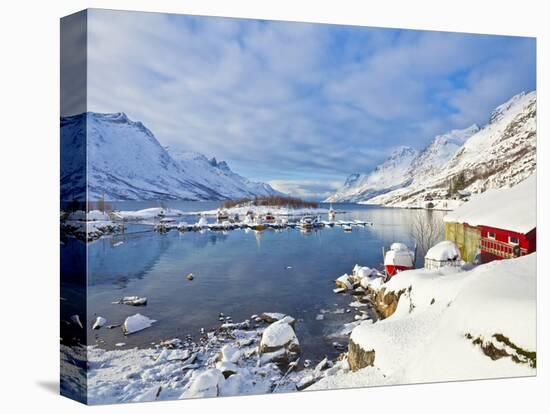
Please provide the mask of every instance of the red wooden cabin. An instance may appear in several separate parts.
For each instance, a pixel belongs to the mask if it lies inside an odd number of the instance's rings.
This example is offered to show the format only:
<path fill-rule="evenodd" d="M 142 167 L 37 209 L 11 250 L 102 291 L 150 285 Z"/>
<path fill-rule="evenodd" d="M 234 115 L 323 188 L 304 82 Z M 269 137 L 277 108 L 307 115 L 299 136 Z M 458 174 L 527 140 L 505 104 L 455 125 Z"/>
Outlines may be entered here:
<path fill-rule="evenodd" d="M 481 235 L 480 250 L 482 263 L 486 263 L 491 261 L 522 256 L 536 251 L 536 227 L 526 233 L 522 233 L 509 230 L 501 229 L 484 225 L 478 225 Z"/>
<path fill-rule="evenodd" d="M 446 237 L 460 246 L 462 258 L 470 261 L 471 250 L 478 249 L 481 263 L 527 255 L 536 251 L 536 173 L 512 187 L 495 190 L 489 190 L 481 194 L 474 195 L 470 200 L 445 216 L 446 228 Z M 459 227 L 453 224 L 463 224 Z"/>

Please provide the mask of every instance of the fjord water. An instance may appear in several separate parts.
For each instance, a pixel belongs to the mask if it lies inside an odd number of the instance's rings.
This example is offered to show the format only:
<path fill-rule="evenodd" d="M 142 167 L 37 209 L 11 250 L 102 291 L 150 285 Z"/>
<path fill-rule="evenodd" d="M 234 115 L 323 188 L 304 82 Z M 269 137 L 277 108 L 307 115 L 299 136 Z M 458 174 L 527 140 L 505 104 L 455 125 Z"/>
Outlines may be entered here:
<path fill-rule="evenodd" d="M 351 273 L 354 264 L 382 268 L 382 248 L 398 240 L 412 246 L 409 231 L 410 218 L 419 211 L 347 204 L 334 204 L 334 209 L 346 211 L 336 219 L 373 221 L 373 226 L 355 226 L 352 232 L 344 232 L 341 227 L 326 227 L 306 234 L 297 229 L 269 230 L 258 232 L 244 230 L 192 232 L 181 233 L 175 230 L 164 234 L 150 231 L 150 226 L 128 224 L 125 234 L 100 239 L 88 245 L 88 321 L 99 315 L 107 318 L 109 324 L 121 324 L 126 317 L 139 312 L 157 321 L 151 328 L 125 337 L 119 329 L 89 330 L 90 343 L 109 349 L 122 342 L 128 347 L 146 347 L 161 340 L 191 335 L 197 340 L 201 328 L 210 329 L 220 325 L 219 314 L 230 315 L 235 323 L 264 312 L 281 312 L 297 318 L 297 331 L 304 357 L 314 359 L 326 354 L 334 356 L 336 352 L 331 343 L 337 339 L 326 337 L 351 320 L 358 312 L 342 313 L 353 299 L 349 296 L 333 294 L 334 280 L 343 273 Z M 149 302 L 144 308 L 113 304 L 117 298 L 130 295 L 146 296 Z M 191 211 L 202 210 L 215 207 L 204 203 L 170 203 L 170 207 Z M 126 203 L 115 208 L 133 210 L 148 206 Z M 198 218 L 187 216 L 181 219 L 194 223 Z M 191 282 L 185 278 L 190 272 L 195 276 Z M 422 211 L 419 214 L 443 214 Z"/>

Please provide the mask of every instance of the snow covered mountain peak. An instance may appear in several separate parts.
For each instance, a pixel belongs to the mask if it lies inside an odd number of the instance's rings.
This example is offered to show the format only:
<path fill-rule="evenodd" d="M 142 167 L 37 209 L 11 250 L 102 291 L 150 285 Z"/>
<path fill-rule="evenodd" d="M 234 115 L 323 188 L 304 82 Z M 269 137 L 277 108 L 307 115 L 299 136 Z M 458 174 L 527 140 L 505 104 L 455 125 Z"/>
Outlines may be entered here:
<path fill-rule="evenodd" d="M 411 159 L 407 158 L 415 152 L 400 147 L 393 151 L 390 157 L 368 174 L 353 174 L 339 191 L 326 199 L 332 202 L 361 202 L 390 205 L 419 205 L 427 194 L 438 194 L 443 198 L 449 189 L 449 184 L 459 175 L 464 175 L 466 190 L 482 192 L 489 188 L 497 188 L 516 184 L 532 173 L 536 167 L 536 91 L 520 93 L 499 106 L 492 112 L 489 123 L 482 128 L 475 124 L 463 129 L 456 129 L 435 137 L 427 147 Z"/>
<path fill-rule="evenodd" d="M 507 101 L 500 105 L 496 107 L 491 114 L 490 118 L 489 123 L 493 123 L 498 121 L 502 119 L 506 112 L 516 105 L 521 104 L 522 100 L 526 98 L 531 99 L 537 92 L 533 91 L 528 94 L 522 92 L 514 96 Z"/>
<path fill-rule="evenodd" d="M 61 134 L 62 156 L 66 159 L 84 159 L 76 155 L 78 151 L 86 151 L 87 165 L 86 169 L 88 198 L 92 200 L 103 197 L 107 200 L 148 200 L 171 199 L 196 200 L 215 200 L 281 194 L 267 184 L 253 182 L 233 172 L 225 162 L 212 162 L 200 153 L 182 151 L 176 152 L 162 146 L 151 131 L 140 122 L 133 121 L 123 112 L 108 114 L 89 112 L 61 119 Z M 83 185 L 83 167 L 74 163 L 64 162 L 61 180 L 62 199 L 82 198 L 82 194 L 75 194 L 74 188 L 78 185 L 78 192 L 86 194 L 86 189 Z M 78 176 L 78 183 L 73 177 Z"/>
<path fill-rule="evenodd" d="M 397 159 L 411 155 L 415 155 L 417 154 L 417 150 L 409 146 L 405 146 L 403 145 L 398 147 L 393 150 L 388 158 L 389 159 Z"/>
<path fill-rule="evenodd" d="M 330 202 L 349 201 L 354 202 L 366 198 L 373 197 L 403 186 L 408 184 L 409 179 L 408 172 L 412 163 L 418 155 L 418 151 L 412 147 L 406 146 L 399 146 L 393 150 L 383 163 L 379 165 L 369 174 L 352 174 L 347 178 L 343 187 L 336 193 L 328 197 L 325 201 Z"/>

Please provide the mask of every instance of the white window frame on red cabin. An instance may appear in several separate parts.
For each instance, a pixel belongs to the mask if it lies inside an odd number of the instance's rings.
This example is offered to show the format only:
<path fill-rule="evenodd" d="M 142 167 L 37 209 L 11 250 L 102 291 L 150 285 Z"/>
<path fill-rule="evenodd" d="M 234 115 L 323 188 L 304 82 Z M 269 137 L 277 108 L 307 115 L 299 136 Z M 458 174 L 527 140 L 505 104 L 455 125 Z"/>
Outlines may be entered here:
<path fill-rule="evenodd" d="M 519 237 L 515 236 L 508 236 L 508 244 L 512 245 L 514 246 L 519 245 Z M 517 242 L 513 242 L 511 239 L 513 238 L 517 240 Z"/>
<path fill-rule="evenodd" d="M 488 231 L 487 236 L 488 239 L 492 240 L 496 240 L 496 232 L 494 232 Z"/>

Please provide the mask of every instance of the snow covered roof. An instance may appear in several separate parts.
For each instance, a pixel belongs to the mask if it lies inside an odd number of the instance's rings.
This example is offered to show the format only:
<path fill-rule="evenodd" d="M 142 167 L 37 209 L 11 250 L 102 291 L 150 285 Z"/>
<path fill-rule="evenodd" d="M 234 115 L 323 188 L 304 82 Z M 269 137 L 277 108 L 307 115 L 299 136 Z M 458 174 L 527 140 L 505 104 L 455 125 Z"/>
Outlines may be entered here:
<path fill-rule="evenodd" d="M 460 259 L 460 252 L 457 246 L 451 241 L 442 241 L 429 249 L 426 254 L 425 259 L 430 260 L 440 261 L 455 260 Z"/>
<path fill-rule="evenodd" d="M 444 219 L 447 222 L 452 222 L 467 223 L 473 226 L 482 225 L 516 232 L 524 234 L 536 227 L 536 173 L 512 188 L 506 188 L 495 190 L 490 190 L 474 197 L 469 201 L 446 215 Z"/>

